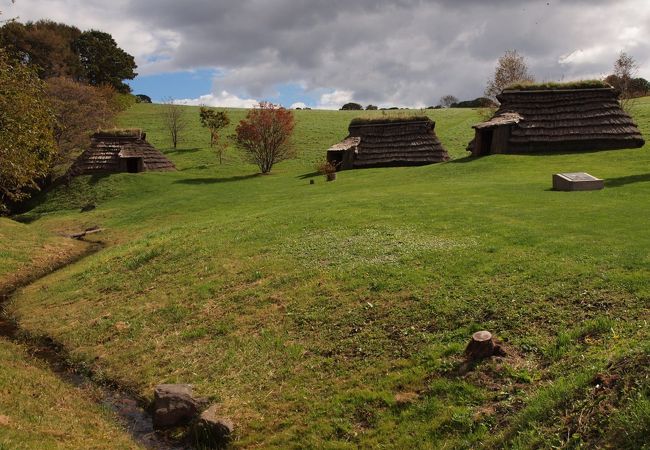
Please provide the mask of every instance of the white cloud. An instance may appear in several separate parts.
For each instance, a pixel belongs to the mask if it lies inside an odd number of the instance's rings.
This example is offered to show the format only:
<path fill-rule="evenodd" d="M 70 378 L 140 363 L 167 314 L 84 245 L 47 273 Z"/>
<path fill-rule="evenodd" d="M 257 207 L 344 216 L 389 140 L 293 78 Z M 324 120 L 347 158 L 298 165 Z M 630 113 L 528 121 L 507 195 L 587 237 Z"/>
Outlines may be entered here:
<path fill-rule="evenodd" d="M 246 108 L 254 108 L 259 102 L 254 99 L 249 99 L 241 98 L 224 90 L 219 94 L 207 94 L 194 99 L 182 99 L 174 100 L 174 103 L 194 106 L 203 105 L 215 107 Z"/>
<path fill-rule="evenodd" d="M 482 95 L 487 79 L 493 72 L 498 57 L 513 47 L 527 58 L 532 73 L 545 82 L 608 75 L 620 49 L 629 52 L 640 64 L 639 76 L 650 79 L 650 42 L 645 38 L 650 32 L 650 8 L 644 6 L 649 0 L 567 0 L 558 1 L 472 0 L 330 0 L 326 2 L 315 0 L 193 0 L 189 2 L 174 0 L 21 0 L 5 7 L 3 17 L 19 16 L 20 21 L 47 19 L 73 24 L 83 29 L 94 28 L 110 32 L 122 48 L 134 55 L 142 75 L 211 68 L 220 73 L 215 79 L 213 92 L 236 92 L 239 96 L 217 94 L 205 100 L 241 103 L 251 98 L 277 98 L 278 86 L 290 84 L 302 87 L 310 96 L 323 94 L 318 107 L 335 109 L 347 101 L 388 106 L 422 106 L 435 104 L 442 95 L 451 94 L 465 100 Z"/>
<path fill-rule="evenodd" d="M 567 55 L 563 55 L 559 58 L 558 62 L 561 64 L 574 64 L 578 65 L 588 63 L 592 61 L 597 60 L 607 54 L 609 50 L 607 47 L 601 46 L 593 46 L 595 47 L 588 48 L 584 50 L 583 49 L 579 49 L 570 53 Z"/>
<path fill-rule="evenodd" d="M 354 93 L 352 91 L 342 90 L 335 90 L 332 92 L 321 95 L 319 103 L 317 107 L 319 109 L 338 109 L 346 103 L 351 102 L 353 98 Z"/>
<path fill-rule="evenodd" d="M 290 107 L 290 109 L 295 109 L 299 108 L 303 109 L 307 107 L 307 105 L 303 102 L 295 102 L 297 103 L 293 103 Z"/>

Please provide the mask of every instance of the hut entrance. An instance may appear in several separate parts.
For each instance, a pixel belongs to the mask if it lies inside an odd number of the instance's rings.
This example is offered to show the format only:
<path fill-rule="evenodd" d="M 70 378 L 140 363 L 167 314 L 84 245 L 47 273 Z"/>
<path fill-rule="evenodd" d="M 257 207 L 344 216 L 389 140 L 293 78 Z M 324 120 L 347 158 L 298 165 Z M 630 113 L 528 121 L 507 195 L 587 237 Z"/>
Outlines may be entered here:
<path fill-rule="evenodd" d="M 494 133 L 494 128 L 485 128 L 477 131 L 477 152 L 476 156 L 482 156 L 490 154 L 491 150 Z"/>
<path fill-rule="evenodd" d="M 129 158 L 124 158 L 126 165 L 126 171 L 129 173 L 138 173 L 143 171 L 143 158 L 131 157 Z"/>
<path fill-rule="evenodd" d="M 343 161 L 344 152 L 340 151 L 330 151 L 328 152 L 327 153 L 327 158 L 328 162 L 336 167 L 339 167 Z"/>

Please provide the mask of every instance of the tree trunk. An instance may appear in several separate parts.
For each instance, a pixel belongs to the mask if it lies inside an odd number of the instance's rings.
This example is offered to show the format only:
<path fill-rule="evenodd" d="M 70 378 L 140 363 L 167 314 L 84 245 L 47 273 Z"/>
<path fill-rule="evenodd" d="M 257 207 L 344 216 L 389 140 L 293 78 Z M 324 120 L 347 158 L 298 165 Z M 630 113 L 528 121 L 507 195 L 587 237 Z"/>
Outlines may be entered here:
<path fill-rule="evenodd" d="M 466 348 L 465 353 L 470 360 L 478 360 L 490 357 L 495 354 L 495 345 L 491 333 L 487 331 L 478 331 L 472 335 L 472 339 Z"/>

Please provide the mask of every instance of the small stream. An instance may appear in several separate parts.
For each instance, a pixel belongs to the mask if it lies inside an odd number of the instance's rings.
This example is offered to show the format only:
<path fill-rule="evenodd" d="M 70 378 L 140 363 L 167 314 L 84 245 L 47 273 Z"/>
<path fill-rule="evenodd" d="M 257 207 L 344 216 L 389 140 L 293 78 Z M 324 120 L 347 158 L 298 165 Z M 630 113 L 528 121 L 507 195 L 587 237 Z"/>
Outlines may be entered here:
<path fill-rule="evenodd" d="M 0 336 L 10 340 L 27 346 L 30 355 L 46 363 L 47 367 L 60 379 L 72 386 L 81 390 L 85 386 L 95 387 L 101 394 L 99 403 L 113 411 L 117 416 L 121 425 L 132 437 L 135 441 L 146 448 L 154 450 L 181 450 L 193 448 L 188 444 L 175 441 L 161 433 L 154 430 L 151 415 L 145 407 L 145 402 L 114 385 L 102 384 L 95 382 L 92 377 L 84 374 L 74 368 L 69 361 L 66 350 L 49 339 L 34 339 L 21 330 L 15 321 L 5 315 L 5 305 L 11 300 L 18 290 L 101 250 L 104 246 L 99 242 L 91 242 L 87 251 L 75 258 L 57 266 L 45 273 L 7 291 L 0 293 Z"/>

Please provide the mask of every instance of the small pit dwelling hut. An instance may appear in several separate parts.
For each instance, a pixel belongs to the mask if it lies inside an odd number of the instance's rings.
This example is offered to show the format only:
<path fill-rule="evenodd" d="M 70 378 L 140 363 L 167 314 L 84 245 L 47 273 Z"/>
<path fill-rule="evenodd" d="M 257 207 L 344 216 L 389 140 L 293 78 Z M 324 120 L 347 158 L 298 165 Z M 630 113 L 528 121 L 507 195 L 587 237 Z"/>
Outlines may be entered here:
<path fill-rule="evenodd" d="M 500 107 L 491 119 L 473 126 L 475 130 L 475 139 L 467 146 L 474 156 L 501 153 L 515 153 L 519 154 L 543 152 L 562 152 L 638 148 L 644 146 L 644 139 L 630 116 L 624 112 L 619 103 L 619 92 L 603 83 L 593 82 L 584 82 L 582 86 L 578 83 L 562 85 L 532 85 L 506 89 L 497 97 L 500 103 Z"/>
<path fill-rule="evenodd" d="M 146 135 L 141 129 L 119 129 L 99 131 L 92 135 L 90 147 L 80 155 L 72 166 L 70 172 L 73 175 L 126 172 L 131 173 L 137 173 L 145 171 L 164 171 L 175 170 L 175 166 L 168 158 L 146 141 Z"/>
<path fill-rule="evenodd" d="M 327 160 L 339 170 L 376 167 L 423 165 L 447 161 L 450 158 L 434 132 L 435 123 L 428 118 L 424 117 L 399 118 L 355 119 L 349 125 L 349 135 L 341 142 L 329 148 L 327 152 Z"/>

